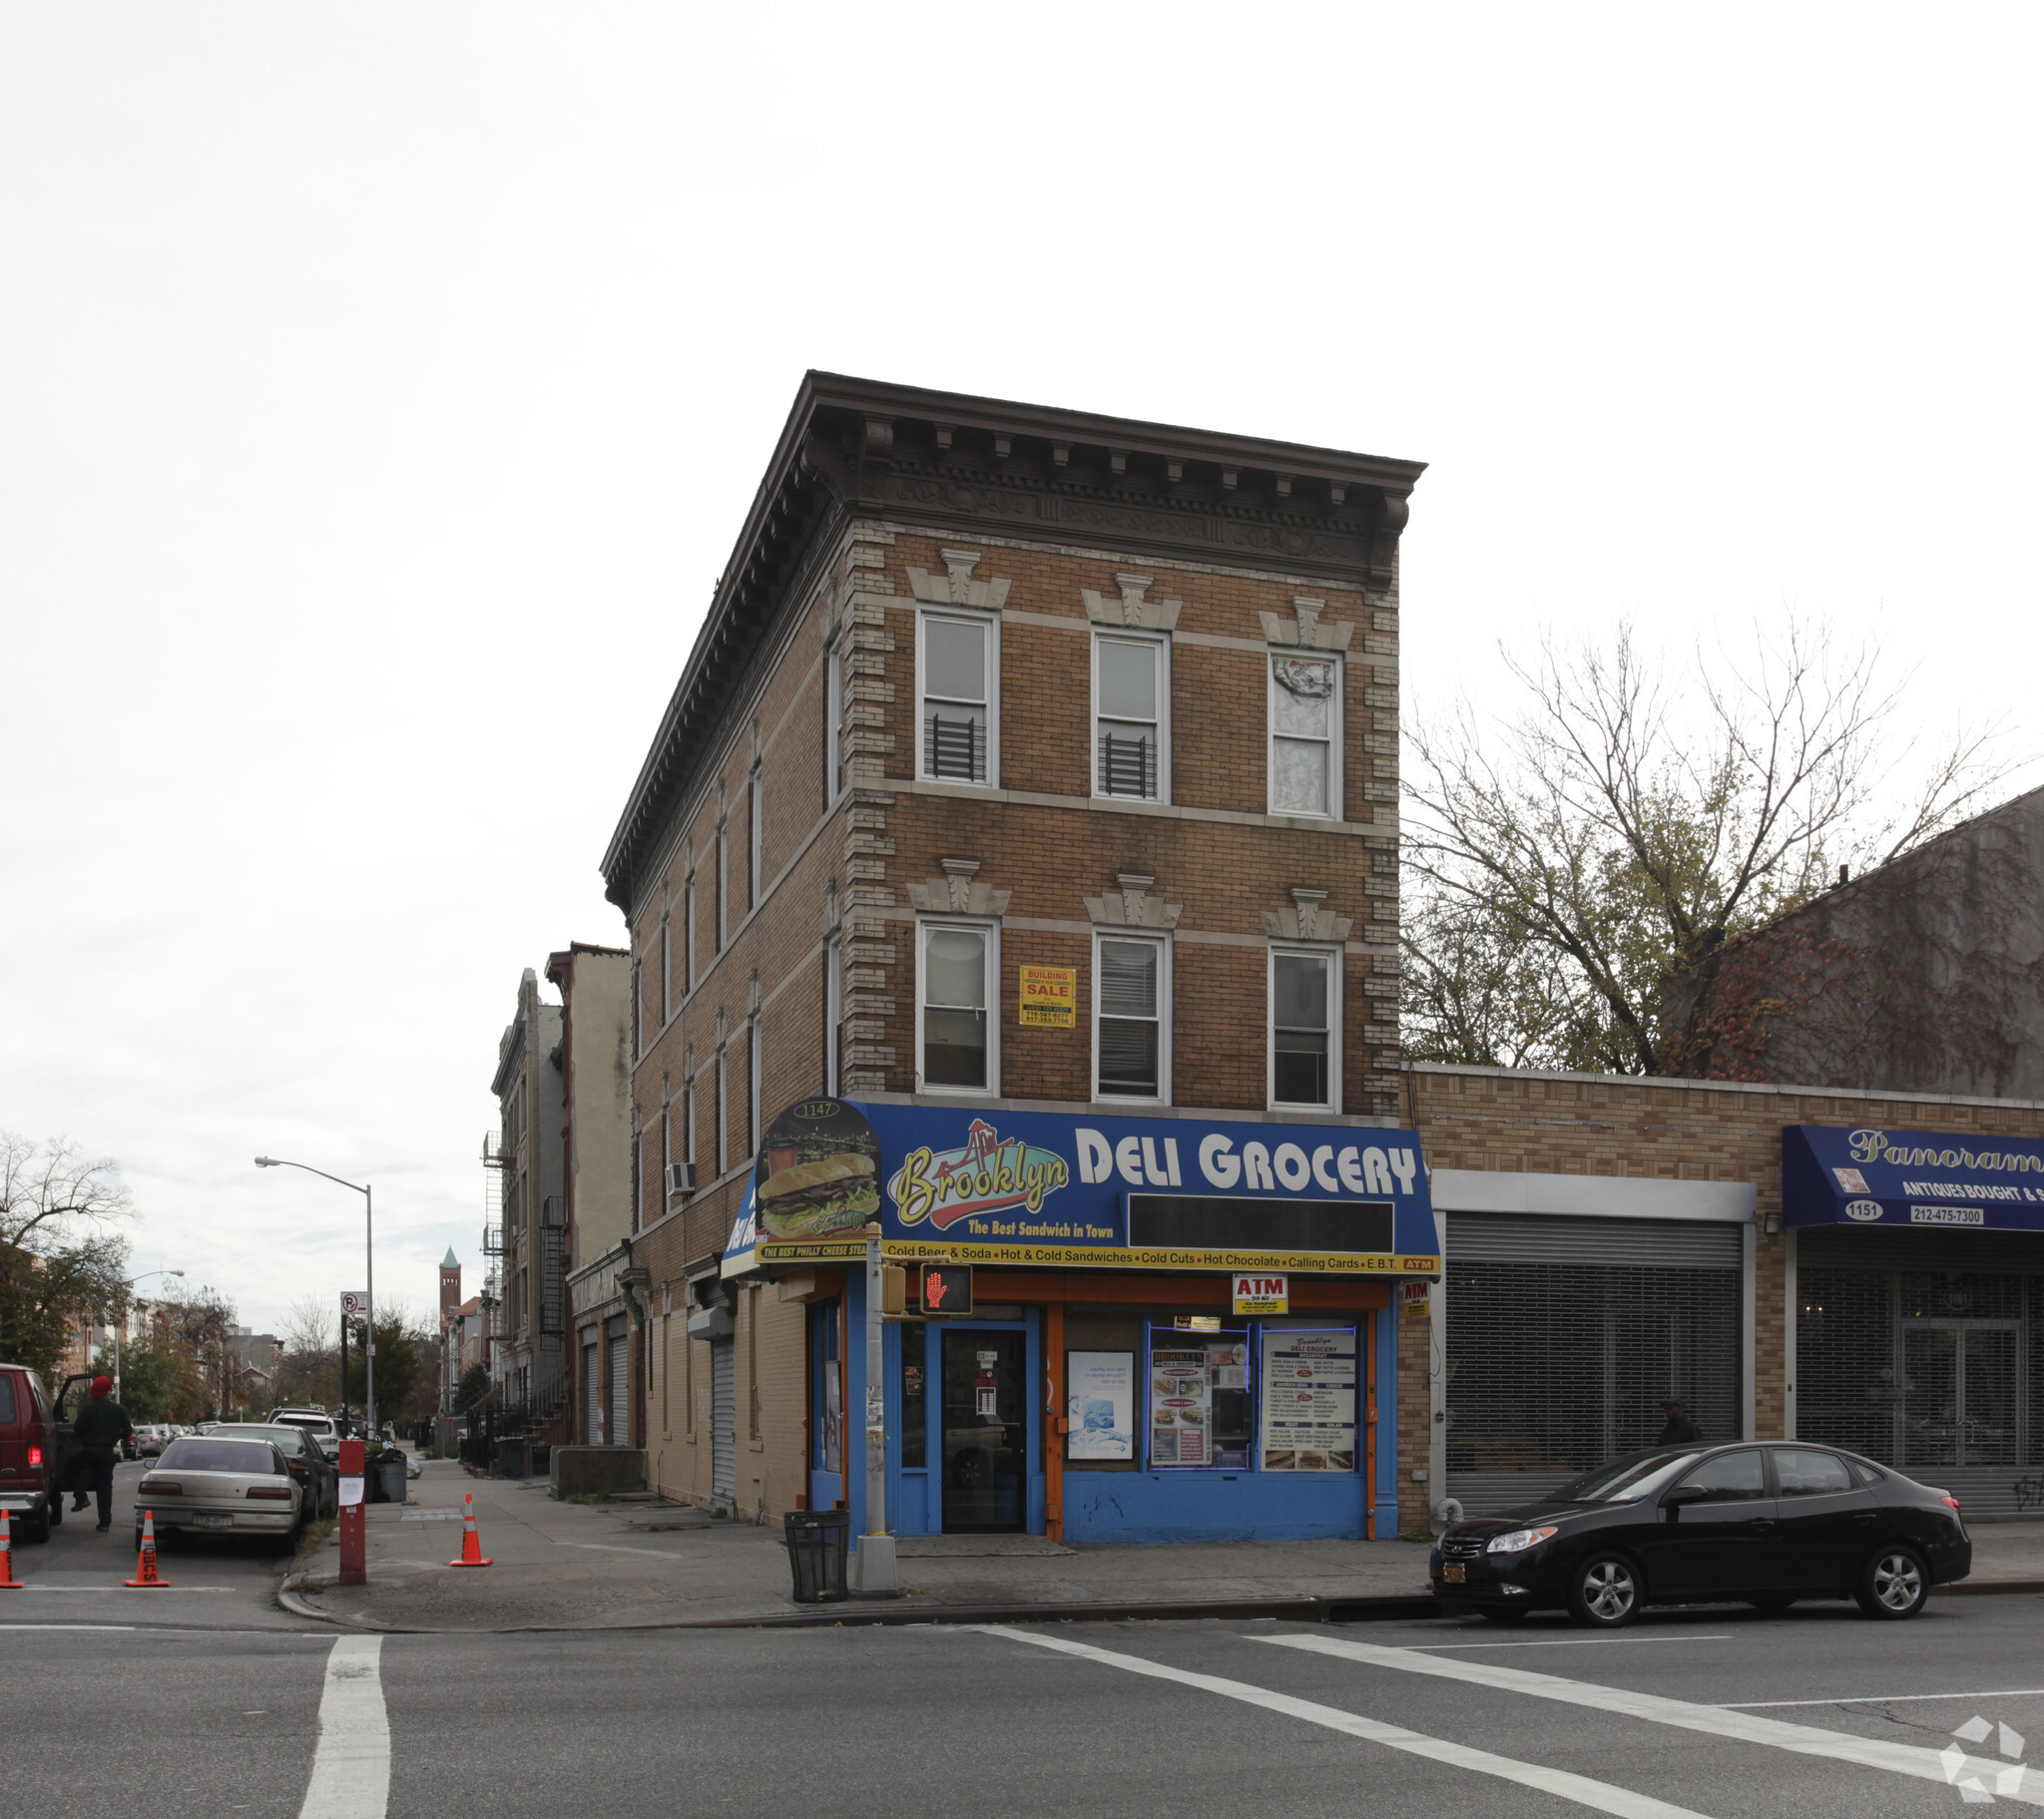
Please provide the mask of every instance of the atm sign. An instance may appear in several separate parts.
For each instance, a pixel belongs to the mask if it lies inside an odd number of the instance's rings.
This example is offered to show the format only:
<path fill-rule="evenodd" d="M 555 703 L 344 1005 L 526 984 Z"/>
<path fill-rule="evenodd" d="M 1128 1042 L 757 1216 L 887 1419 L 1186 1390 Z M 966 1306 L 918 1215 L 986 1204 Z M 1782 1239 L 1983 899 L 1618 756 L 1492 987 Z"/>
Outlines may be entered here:
<path fill-rule="evenodd" d="M 1283 1275 L 1264 1275 L 1238 1274 L 1234 1280 L 1234 1313 L 1238 1315 L 1271 1314 L 1285 1314 L 1288 1310 L 1287 1278 Z"/>

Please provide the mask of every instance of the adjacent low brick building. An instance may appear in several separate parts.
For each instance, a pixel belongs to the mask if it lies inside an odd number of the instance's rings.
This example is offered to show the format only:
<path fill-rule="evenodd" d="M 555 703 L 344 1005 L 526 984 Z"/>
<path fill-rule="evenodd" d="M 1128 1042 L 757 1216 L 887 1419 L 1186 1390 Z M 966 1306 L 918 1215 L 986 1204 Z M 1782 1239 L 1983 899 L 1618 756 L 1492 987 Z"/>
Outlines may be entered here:
<path fill-rule="evenodd" d="M 1447 1271 L 1425 1317 L 1401 1323 L 1401 1524 L 1421 1534 L 1444 1497 L 1472 1513 L 1505 1507 L 1601 1461 L 1654 1443 L 1668 1398 L 1682 1397 L 1707 1440 L 1801 1438 L 1845 1447 L 1958 1494 L 1972 1515 L 2044 1514 L 2044 1104 L 2033 1101 L 1420 1065 L 1406 1073 L 1410 1117 L 1429 1161 Z M 1784 1160 L 1814 1144 L 1833 1163 L 1784 1183 Z M 1884 1154 L 1919 1158 L 1881 1176 Z"/>

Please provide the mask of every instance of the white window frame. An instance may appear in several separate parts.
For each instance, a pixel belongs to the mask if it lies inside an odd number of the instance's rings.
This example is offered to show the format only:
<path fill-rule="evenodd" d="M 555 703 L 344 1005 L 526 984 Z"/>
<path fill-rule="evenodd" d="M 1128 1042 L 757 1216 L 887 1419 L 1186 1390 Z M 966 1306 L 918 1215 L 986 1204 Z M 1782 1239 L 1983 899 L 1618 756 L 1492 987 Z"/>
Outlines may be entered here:
<path fill-rule="evenodd" d="M 1172 654 L 1169 636 L 1095 627 L 1092 640 L 1090 713 L 1088 735 L 1091 794 L 1098 799 L 1120 802 L 1147 801 L 1161 803 L 1171 802 L 1170 764 L 1171 756 L 1171 691 Z M 1150 645 L 1157 654 L 1158 714 L 1157 721 L 1158 754 L 1155 794 L 1142 797 L 1108 793 L 1104 787 L 1100 748 L 1100 648 L 1105 643 Z"/>
<path fill-rule="evenodd" d="M 1267 812 L 1288 818 L 1341 820 L 1344 814 L 1343 773 L 1345 667 L 1339 653 L 1286 647 L 1269 647 L 1265 657 L 1267 739 Z M 1330 663 L 1335 674 L 1330 697 L 1329 730 L 1328 808 L 1324 816 L 1293 808 L 1279 808 L 1276 801 L 1277 694 L 1282 685 L 1276 676 L 1275 663 L 1285 660 Z"/>
<path fill-rule="evenodd" d="M 684 1129 L 684 1161 L 693 1167 L 697 1157 L 697 1110 L 693 1054 L 686 1057 L 689 1071 L 685 1077 L 683 1089 Z"/>
<path fill-rule="evenodd" d="M 717 1121 L 715 1150 L 717 1173 L 720 1179 L 729 1168 L 729 1115 L 727 1053 L 725 1044 L 720 1041 L 715 1052 L 716 1117 Z"/>
<path fill-rule="evenodd" d="M 956 609 L 931 609 L 917 613 L 915 673 L 915 718 L 913 730 L 916 777 L 962 787 L 998 788 L 1000 772 L 999 751 L 1001 680 L 1000 661 L 1000 621 L 997 616 Z M 932 621 L 971 624 L 982 628 L 986 635 L 987 671 L 985 682 L 987 697 L 986 775 L 983 779 L 937 778 L 928 770 L 924 726 L 927 703 L 926 684 L 926 627 Z"/>
<path fill-rule="evenodd" d="M 965 917 L 934 917 L 918 920 L 916 950 L 916 998 L 913 1073 L 916 1092 L 968 1099 L 998 1098 L 1000 1078 L 1000 989 L 1001 975 L 999 923 Z M 987 1084 L 981 1088 L 926 1084 L 923 1075 L 928 972 L 927 947 L 929 932 L 944 929 L 962 929 L 985 935 L 987 942 Z"/>
<path fill-rule="evenodd" d="M 717 952 L 721 954 L 728 944 L 730 924 L 730 894 L 728 821 L 721 812 L 716 827 L 716 926 Z"/>
<path fill-rule="evenodd" d="M 1343 951 L 1339 948 L 1307 943 L 1283 943 L 1271 945 L 1267 962 L 1266 1038 L 1267 1042 L 1267 1103 L 1270 1110 L 1339 1112 L 1342 1102 Z M 1276 1091 L 1276 967 L 1279 955 L 1306 956 L 1324 961 L 1329 973 L 1328 1003 L 1327 1101 L 1322 1105 L 1278 1100 Z"/>
<path fill-rule="evenodd" d="M 699 979 L 697 933 L 698 898 L 695 865 L 692 855 L 685 880 L 684 897 L 686 992 L 693 992 Z"/>
<path fill-rule="evenodd" d="M 748 1018 L 748 1153 L 757 1157 L 762 1144 L 764 1121 L 763 1108 L 764 1069 L 762 1045 L 763 1018 L 757 1010 Z"/>
<path fill-rule="evenodd" d="M 762 899 L 764 883 L 764 808 L 762 766 L 757 759 L 750 772 L 748 783 L 749 895 L 748 910 L 758 907 Z"/>
<path fill-rule="evenodd" d="M 844 1019 L 844 996 L 842 979 L 843 941 L 841 935 L 830 937 L 824 947 L 825 1085 L 825 1096 L 836 1097 L 843 1093 L 842 1034 Z"/>
<path fill-rule="evenodd" d="M 841 631 L 830 647 L 826 667 L 826 760 L 828 767 L 825 796 L 826 807 L 848 784 L 848 727 L 845 720 L 849 707 L 848 667 L 850 655 L 849 628 Z"/>
<path fill-rule="evenodd" d="M 1093 937 L 1091 1101 L 1099 1107 L 1168 1105 L 1172 1103 L 1172 942 L 1167 938 L 1119 930 L 1097 929 Z M 1159 1049 L 1158 1058 L 1158 1091 L 1155 1097 L 1102 1093 L 1100 1085 L 1100 1029 L 1102 1017 L 1102 946 L 1108 942 L 1142 942 L 1159 950 L 1158 991 Z"/>
<path fill-rule="evenodd" d="M 661 954 L 662 1018 L 663 1027 L 673 1015 L 674 1009 L 672 994 L 671 922 L 669 913 L 664 910 L 661 922 Z"/>
<path fill-rule="evenodd" d="M 634 1051 L 636 1057 L 643 1058 L 648 1046 L 646 1023 L 643 1007 L 644 971 L 642 958 L 635 956 L 632 962 L 631 988 L 632 992 L 632 1020 Z"/>

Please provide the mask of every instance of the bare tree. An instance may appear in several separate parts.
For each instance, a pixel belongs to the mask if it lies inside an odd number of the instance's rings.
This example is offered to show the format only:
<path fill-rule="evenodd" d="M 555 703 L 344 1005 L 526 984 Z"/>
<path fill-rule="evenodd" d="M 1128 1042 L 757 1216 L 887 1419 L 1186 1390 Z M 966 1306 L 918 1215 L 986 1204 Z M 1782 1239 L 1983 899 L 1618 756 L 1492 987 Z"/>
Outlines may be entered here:
<path fill-rule="evenodd" d="M 1840 863 L 1880 863 L 1918 844 L 1980 805 L 2009 775 L 1988 731 L 1960 729 L 1906 789 L 1899 780 L 1914 753 L 1897 729 L 1907 682 L 1886 682 L 1870 643 L 1851 648 L 1793 622 L 1740 666 L 1696 662 L 1673 682 L 1623 623 L 1606 646 L 1541 644 L 1531 659 L 1506 658 L 1528 700 L 1524 711 L 1487 735 L 1466 704 L 1440 724 L 1414 727 L 1405 787 L 1407 1049 L 1417 1058 L 1557 1066 L 1619 1073 L 1697 1075 L 1740 1046 L 1722 1027 L 1730 1008 L 1717 989 L 1727 941 L 1813 897 Z"/>
<path fill-rule="evenodd" d="M 112 1158 L 91 1158 L 71 1139 L 62 1137 L 39 1140 L 0 1131 L 0 1241 L 41 1255 L 107 1233 L 109 1229 L 133 1216 L 132 1201 Z"/>
<path fill-rule="evenodd" d="M 307 1296 L 294 1303 L 281 1326 L 285 1356 L 276 1381 L 279 1400 L 329 1406 L 339 1402 L 338 1311 L 327 1296 Z"/>
<path fill-rule="evenodd" d="M 0 1132 L 0 1357 L 48 1372 L 55 1368 L 73 1331 L 96 1310 L 116 1310 L 126 1302 L 125 1270 L 128 1246 L 117 1227 L 132 1215 L 132 1204 L 113 1160 L 90 1157 L 70 1138 L 35 1139 Z"/>

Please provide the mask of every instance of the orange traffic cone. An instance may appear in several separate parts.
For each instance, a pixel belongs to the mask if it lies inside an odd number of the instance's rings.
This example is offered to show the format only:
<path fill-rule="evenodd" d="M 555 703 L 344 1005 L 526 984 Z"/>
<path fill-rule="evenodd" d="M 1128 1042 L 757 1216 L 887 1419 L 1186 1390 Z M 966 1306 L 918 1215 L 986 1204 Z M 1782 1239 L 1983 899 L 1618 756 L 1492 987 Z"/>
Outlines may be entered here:
<path fill-rule="evenodd" d="M 21 1583 L 13 1577 L 11 1563 L 11 1516 L 6 1510 L 0 1508 L 0 1590 L 23 1590 Z"/>
<path fill-rule="evenodd" d="M 461 1558 L 448 1564 L 453 1568 L 480 1568 L 492 1565 L 492 1560 L 481 1556 L 479 1538 L 472 1506 L 472 1494 L 465 1494 L 465 1511 Z"/>
<path fill-rule="evenodd" d="M 158 1577 L 156 1542 L 153 1523 L 153 1512 L 146 1512 L 138 1561 L 137 1577 L 123 1582 L 126 1587 L 140 1589 L 169 1588 L 170 1583 Z"/>

